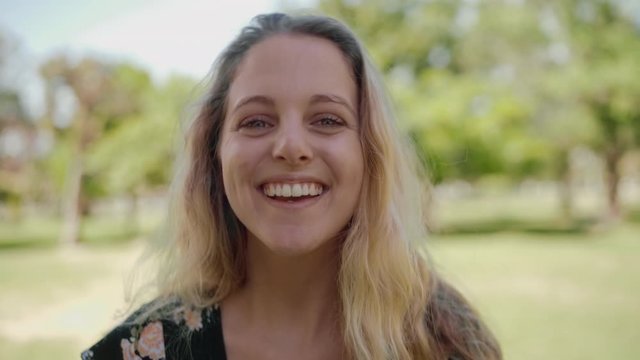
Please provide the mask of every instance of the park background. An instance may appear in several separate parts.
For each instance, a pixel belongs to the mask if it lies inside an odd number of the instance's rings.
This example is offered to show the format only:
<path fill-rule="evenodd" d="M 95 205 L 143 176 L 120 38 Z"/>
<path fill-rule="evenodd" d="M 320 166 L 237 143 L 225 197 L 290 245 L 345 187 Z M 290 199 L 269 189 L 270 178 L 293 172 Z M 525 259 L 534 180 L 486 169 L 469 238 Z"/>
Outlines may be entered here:
<path fill-rule="evenodd" d="M 212 61 L 226 43 L 258 12 L 282 10 L 318 11 L 341 18 L 355 30 L 382 71 L 402 129 L 416 145 L 431 180 L 430 238 L 425 242 L 439 269 L 475 303 L 501 342 L 507 359 L 640 359 L 640 47 L 640 2 L 635 0 L 425 0 L 213 1 L 133 0 L 94 1 L 0 0 L 0 359 L 72 359 L 114 325 L 124 307 L 124 283 L 149 242 L 162 237 L 173 162 L 181 147 L 183 124 L 192 112 Z"/>

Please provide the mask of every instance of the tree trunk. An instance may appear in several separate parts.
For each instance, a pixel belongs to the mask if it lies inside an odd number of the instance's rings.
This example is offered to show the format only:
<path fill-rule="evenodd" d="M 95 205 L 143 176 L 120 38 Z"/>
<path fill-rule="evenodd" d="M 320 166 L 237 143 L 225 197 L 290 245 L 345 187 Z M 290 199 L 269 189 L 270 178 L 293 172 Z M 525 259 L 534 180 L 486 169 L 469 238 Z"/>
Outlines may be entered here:
<path fill-rule="evenodd" d="M 80 241 L 81 211 L 81 202 L 84 168 L 83 160 L 84 142 L 84 132 L 88 114 L 80 105 L 78 111 L 78 116 L 75 120 L 74 127 L 72 130 L 72 150 L 70 162 L 66 178 L 66 190 L 65 188 L 63 223 L 59 240 L 62 244 L 69 245 L 75 245 Z"/>
<path fill-rule="evenodd" d="M 9 194 L 9 197 L 6 202 L 8 213 L 8 218 L 10 223 L 16 224 L 22 222 L 23 218 L 24 218 L 23 213 L 23 200 L 21 194 Z"/>
<path fill-rule="evenodd" d="M 570 158 L 570 151 L 562 151 L 558 160 L 558 176 L 559 184 L 558 188 L 559 192 L 562 221 L 569 223 L 573 221 L 573 205 L 572 174 Z"/>
<path fill-rule="evenodd" d="M 62 229 L 60 237 L 60 243 L 67 245 L 76 245 L 79 241 L 81 214 L 80 212 L 81 208 L 80 203 L 82 187 L 82 181 L 83 167 L 81 155 L 74 149 L 66 180 L 66 193 L 64 199 L 63 217 L 64 216 Z"/>
<path fill-rule="evenodd" d="M 621 158 L 622 158 L 622 152 L 618 147 L 614 146 L 609 149 L 606 153 L 605 160 L 607 195 L 608 212 L 606 218 L 613 221 L 619 220 L 621 214 L 619 200 L 619 189 L 620 175 L 618 166 Z"/>

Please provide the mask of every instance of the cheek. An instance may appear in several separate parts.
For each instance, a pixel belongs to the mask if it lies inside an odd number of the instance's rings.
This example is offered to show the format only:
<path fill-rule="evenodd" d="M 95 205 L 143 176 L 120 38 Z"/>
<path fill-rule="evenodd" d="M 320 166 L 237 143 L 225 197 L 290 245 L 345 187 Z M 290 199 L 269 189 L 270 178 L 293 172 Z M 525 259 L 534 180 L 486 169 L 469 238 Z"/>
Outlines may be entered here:
<path fill-rule="evenodd" d="M 357 139 L 333 144 L 328 151 L 323 154 L 326 160 L 335 182 L 333 191 L 334 190 L 340 203 L 340 210 L 349 212 L 351 215 L 358 204 L 361 194 L 364 177 L 364 159 L 360 143 Z"/>
<path fill-rule="evenodd" d="M 355 187 L 359 187 L 364 173 L 364 159 L 362 149 L 359 140 L 355 136 L 352 138 L 347 138 L 335 146 L 331 147 L 330 155 L 331 161 L 339 172 L 341 177 L 347 177 L 349 182 Z"/>
<path fill-rule="evenodd" d="M 239 182 L 243 180 L 248 180 L 248 167 L 242 155 L 232 149 L 228 149 L 220 154 L 223 183 L 227 194 L 236 190 L 239 185 Z"/>
<path fill-rule="evenodd" d="M 222 171 L 223 180 L 225 191 L 228 195 L 232 192 L 241 190 L 250 185 L 255 177 L 255 173 L 261 160 L 262 153 L 258 144 L 245 142 L 233 137 L 221 143 L 221 149 L 219 153 Z"/>
<path fill-rule="evenodd" d="M 240 148 L 233 143 L 233 141 L 223 141 L 219 152 L 223 181 L 225 192 L 228 195 L 233 192 L 237 184 L 236 182 L 243 177 L 242 174 L 244 171 L 243 160 L 243 155 Z"/>
<path fill-rule="evenodd" d="M 348 180 L 351 184 L 349 190 L 352 195 L 352 204 L 354 212 L 360 198 L 365 174 L 365 170 L 364 157 L 360 142 L 358 140 L 356 144 L 352 144 L 351 149 L 348 156 L 349 160 L 347 171 Z"/>

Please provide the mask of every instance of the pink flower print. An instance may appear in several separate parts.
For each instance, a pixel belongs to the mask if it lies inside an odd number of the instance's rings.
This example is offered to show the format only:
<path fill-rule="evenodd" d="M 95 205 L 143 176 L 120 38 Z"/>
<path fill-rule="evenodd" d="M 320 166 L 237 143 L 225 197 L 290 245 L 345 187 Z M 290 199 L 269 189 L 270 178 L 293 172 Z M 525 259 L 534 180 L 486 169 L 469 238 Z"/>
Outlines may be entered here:
<path fill-rule="evenodd" d="M 185 323 L 190 330 L 198 330 L 202 328 L 202 311 L 198 309 L 194 309 L 190 307 L 184 310 L 184 315 Z"/>
<path fill-rule="evenodd" d="M 165 359 L 165 348 L 163 334 L 162 322 L 154 321 L 145 326 L 140 335 L 137 345 L 139 354 L 144 357 L 148 357 L 153 360 Z"/>
<path fill-rule="evenodd" d="M 141 360 L 141 358 L 140 357 L 136 355 L 135 350 L 134 344 L 129 341 L 128 339 L 122 339 L 120 344 L 122 349 L 123 355 L 123 360 Z"/>

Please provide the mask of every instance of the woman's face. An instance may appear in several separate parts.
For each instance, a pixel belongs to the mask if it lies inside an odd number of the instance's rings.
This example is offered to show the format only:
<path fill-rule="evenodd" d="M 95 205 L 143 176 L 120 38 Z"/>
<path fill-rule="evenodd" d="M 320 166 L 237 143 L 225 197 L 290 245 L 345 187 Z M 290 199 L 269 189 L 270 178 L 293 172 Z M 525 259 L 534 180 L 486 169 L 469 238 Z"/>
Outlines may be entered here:
<path fill-rule="evenodd" d="M 258 241 L 273 252 L 282 255 L 299 255 L 308 253 L 328 244 L 348 223 L 358 202 L 363 178 L 363 156 L 358 132 L 357 89 L 348 63 L 338 48 L 330 41 L 312 36 L 283 34 L 269 37 L 251 48 L 239 66 L 229 90 L 226 116 L 219 150 L 225 193 L 234 212 L 249 231 L 249 241 Z"/>

